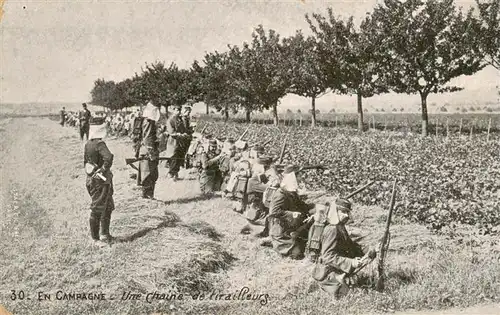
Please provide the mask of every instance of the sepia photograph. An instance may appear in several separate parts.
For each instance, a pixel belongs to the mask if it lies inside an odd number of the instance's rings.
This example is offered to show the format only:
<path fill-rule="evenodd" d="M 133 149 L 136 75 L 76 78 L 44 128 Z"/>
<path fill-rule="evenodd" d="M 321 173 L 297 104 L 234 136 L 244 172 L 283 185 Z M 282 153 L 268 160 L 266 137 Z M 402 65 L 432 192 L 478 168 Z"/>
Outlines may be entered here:
<path fill-rule="evenodd" d="M 181 315 L 185 314 L 356 315 L 453 315 L 500 314 L 500 0 L 0 0 L 0 315 Z"/>

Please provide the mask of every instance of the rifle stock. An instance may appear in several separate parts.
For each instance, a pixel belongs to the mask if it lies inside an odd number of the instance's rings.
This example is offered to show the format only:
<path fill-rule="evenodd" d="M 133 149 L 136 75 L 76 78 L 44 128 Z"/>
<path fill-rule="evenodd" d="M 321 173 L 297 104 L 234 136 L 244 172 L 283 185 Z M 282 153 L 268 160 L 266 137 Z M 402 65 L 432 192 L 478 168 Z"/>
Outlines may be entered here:
<path fill-rule="evenodd" d="M 396 196 L 396 190 L 397 180 L 395 180 L 393 186 L 390 204 L 388 217 L 387 217 L 385 229 L 383 237 L 380 245 L 378 258 L 378 262 L 377 269 L 378 277 L 376 285 L 376 291 L 383 291 L 385 287 L 385 282 L 384 265 L 387 252 L 389 247 L 390 239 L 390 231 L 389 231 L 392 218 L 392 214 L 394 209 Z"/>

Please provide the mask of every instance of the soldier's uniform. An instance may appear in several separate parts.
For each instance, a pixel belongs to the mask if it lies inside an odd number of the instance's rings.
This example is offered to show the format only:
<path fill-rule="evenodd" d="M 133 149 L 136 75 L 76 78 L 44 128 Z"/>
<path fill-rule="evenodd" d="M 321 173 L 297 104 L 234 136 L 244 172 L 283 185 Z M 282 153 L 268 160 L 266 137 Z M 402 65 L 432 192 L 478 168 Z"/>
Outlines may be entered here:
<path fill-rule="evenodd" d="M 93 125 L 90 135 L 90 140 L 85 144 L 84 153 L 84 163 L 87 172 L 86 185 L 87 190 L 92 200 L 90 206 L 91 212 L 89 221 L 92 239 L 99 240 L 99 226 L 101 234 L 105 241 L 110 241 L 112 238 L 109 232 L 111 214 L 114 209 L 112 173 L 110 169 L 113 162 L 113 155 L 109 150 L 105 142 L 101 140 L 106 135 L 106 124 L 99 126 Z M 95 175 L 99 173 L 106 179 L 104 180 Z"/>
<path fill-rule="evenodd" d="M 142 159 L 139 164 L 139 168 L 138 181 L 142 187 L 142 197 L 152 199 L 154 198 L 154 190 L 158 177 L 159 151 L 158 146 L 156 124 L 160 118 L 160 110 L 151 103 L 148 103 L 143 113 L 141 145 L 139 154 Z"/>
<path fill-rule="evenodd" d="M 80 137 L 83 142 L 83 139 L 85 135 L 87 141 L 89 137 L 89 130 L 90 126 L 91 114 L 87 107 L 85 103 L 83 103 L 83 110 L 79 112 L 79 121 L 80 127 L 79 125 L 80 133 Z"/>
<path fill-rule="evenodd" d="M 209 145 L 208 150 L 200 154 L 200 159 L 198 163 L 200 189 L 203 194 L 211 193 L 217 191 L 219 191 L 222 183 L 222 176 L 219 167 L 220 157 L 217 151 L 217 143 L 215 139 L 209 140 Z"/>
<path fill-rule="evenodd" d="M 307 241 L 308 227 L 313 223 L 302 223 L 307 217 L 310 210 L 314 208 L 314 204 L 308 204 L 301 200 L 297 192 L 297 184 L 295 174 L 297 167 L 291 166 L 287 166 L 284 171 L 283 179 L 279 189 L 273 194 L 269 210 L 268 220 L 269 224 L 269 231 L 274 249 L 283 256 L 288 256 L 293 259 L 302 259 L 304 256 L 304 252 Z"/>
<path fill-rule="evenodd" d="M 316 222 L 309 234 L 310 242 L 319 239 L 320 254 L 313 271 L 313 277 L 319 284 L 322 290 L 332 293 L 337 298 L 347 293 L 348 289 L 346 282 L 347 278 L 356 271 L 363 267 L 376 256 L 376 252 L 352 240 L 345 227 L 345 222 L 339 220 L 338 211 L 344 212 L 347 219 L 351 210 L 351 205 L 349 201 L 341 199 L 337 199 L 334 207 L 329 210 L 329 217 L 323 227 L 319 227 L 322 233 L 317 238 Z M 315 221 L 318 217 L 315 213 Z M 362 259 L 358 258 L 365 257 Z"/>
<path fill-rule="evenodd" d="M 169 176 L 175 180 L 178 178 L 178 174 L 180 167 L 184 165 L 184 156 L 189 148 L 189 144 L 190 138 L 188 137 L 189 131 L 186 127 L 184 122 L 179 112 L 173 114 L 173 116 L 169 118 L 166 125 L 169 136 L 167 140 L 166 157 L 170 158 L 169 163 L 169 170 L 168 172 Z M 180 106 L 174 106 L 174 109 L 178 111 L 180 108 Z"/>

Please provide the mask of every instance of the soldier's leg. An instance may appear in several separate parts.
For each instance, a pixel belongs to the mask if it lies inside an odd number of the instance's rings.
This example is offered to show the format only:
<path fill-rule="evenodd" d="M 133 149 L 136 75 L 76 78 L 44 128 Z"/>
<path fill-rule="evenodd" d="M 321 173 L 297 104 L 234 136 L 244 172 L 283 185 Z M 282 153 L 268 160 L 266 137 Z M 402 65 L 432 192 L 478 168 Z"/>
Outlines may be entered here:
<path fill-rule="evenodd" d="M 111 216 L 112 213 L 114 209 L 114 201 L 112 196 L 112 192 L 109 190 L 113 189 L 111 187 L 107 189 L 108 191 L 108 195 L 107 200 L 106 207 L 101 217 L 101 226 L 100 224 L 101 229 L 100 233 L 104 241 L 108 242 L 112 240 L 114 238 L 110 235 L 109 231 Z"/>
<path fill-rule="evenodd" d="M 84 130 L 81 126 L 79 129 L 80 133 L 80 138 L 82 142 L 83 140 L 84 134 Z"/>
<path fill-rule="evenodd" d="M 99 233 L 99 228 L 101 216 L 99 212 L 94 209 L 92 209 L 90 214 L 89 223 L 90 228 L 91 236 L 93 240 L 98 241 L 100 240 Z"/>

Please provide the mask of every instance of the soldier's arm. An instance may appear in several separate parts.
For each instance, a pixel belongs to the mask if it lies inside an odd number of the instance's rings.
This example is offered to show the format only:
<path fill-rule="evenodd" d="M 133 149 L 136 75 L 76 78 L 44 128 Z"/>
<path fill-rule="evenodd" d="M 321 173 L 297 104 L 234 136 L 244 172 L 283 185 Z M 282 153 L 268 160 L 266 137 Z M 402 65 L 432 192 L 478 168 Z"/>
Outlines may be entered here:
<path fill-rule="evenodd" d="M 102 168 L 102 169 L 106 171 L 110 169 L 112 165 L 114 156 L 113 155 L 110 151 L 105 143 L 106 142 L 101 141 L 98 145 L 97 148 L 99 153 L 102 157 L 104 162 Z"/>
<path fill-rule="evenodd" d="M 350 258 L 340 255 L 339 250 L 340 252 L 341 241 L 339 233 L 337 226 L 333 225 L 327 225 L 324 230 L 321 240 L 322 245 L 321 262 L 326 265 L 330 266 L 334 268 L 342 271 L 346 273 L 350 273 L 354 270 L 353 263 L 354 265 L 354 260 Z"/>
<path fill-rule="evenodd" d="M 208 158 L 206 154 L 207 153 L 202 153 L 200 157 L 200 160 L 202 169 L 207 169 L 209 165 L 208 164 Z"/>

